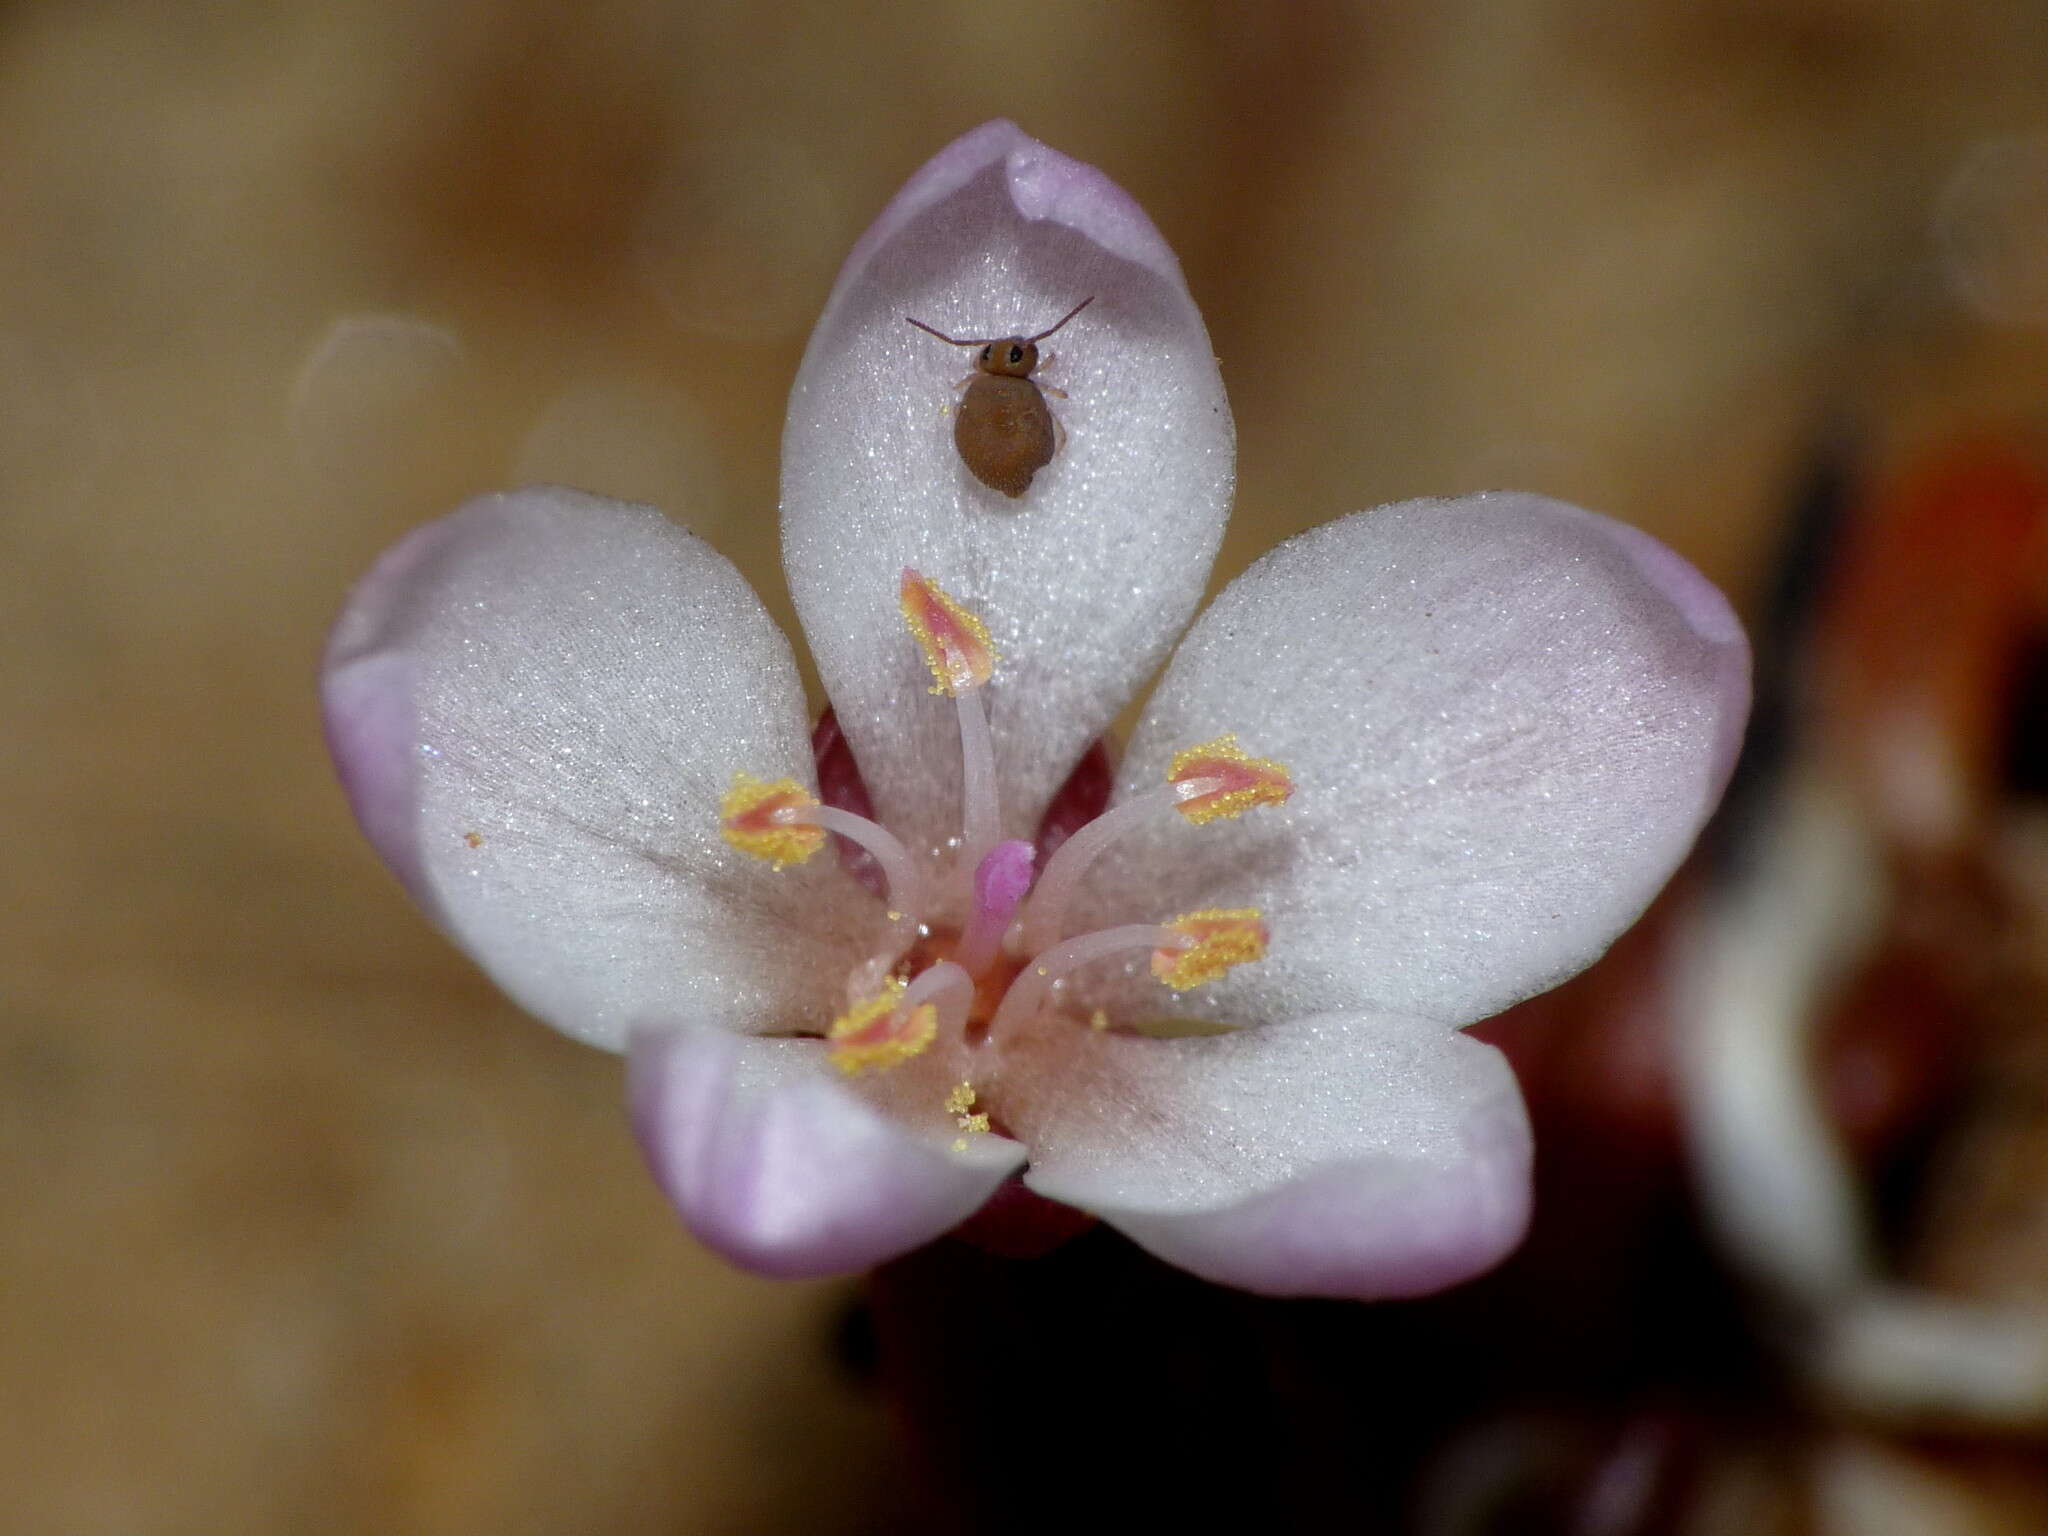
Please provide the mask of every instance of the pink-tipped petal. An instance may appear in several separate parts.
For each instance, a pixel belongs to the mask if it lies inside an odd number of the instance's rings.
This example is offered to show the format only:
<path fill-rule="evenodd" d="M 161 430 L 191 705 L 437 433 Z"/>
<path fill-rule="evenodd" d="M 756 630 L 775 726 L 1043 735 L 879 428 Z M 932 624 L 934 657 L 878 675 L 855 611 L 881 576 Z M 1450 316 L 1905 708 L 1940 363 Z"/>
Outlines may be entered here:
<path fill-rule="evenodd" d="M 405 657 L 365 656 L 351 666 L 330 671 L 322 681 L 323 725 L 327 746 L 349 805 L 367 839 L 421 908 L 438 922 L 444 918 L 433 885 L 424 869 L 417 824 L 419 801 L 419 765 L 411 676 Z"/>
<path fill-rule="evenodd" d="M 1501 492 L 1453 501 L 1413 501 L 1333 522 L 1273 551 L 1224 592 L 1187 637 L 1142 722 L 1120 772 L 1120 799 L 1155 785 L 1178 748 L 1232 730 L 1287 767 L 1297 790 L 1289 803 L 1197 829 L 1164 817 L 1103 863 L 1076 927 L 1196 905 L 1260 907 L 1273 934 L 1269 957 L 1184 1000 L 1181 1012 L 1244 1023 L 1335 1009 L 1414 1013 L 1464 1025 L 1556 983 L 1590 963 L 1635 919 L 1682 859 L 1722 794 L 1748 708 L 1748 647 L 1724 598 L 1678 557 L 1633 529 L 1543 497 Z"/>
<path fill-rule="evenodd" d="M 787 645 L 731 564 L 655 511 L 548 487 L 480 499 L 400 542 L 355 590 L 331 637 L 323 674 L 323 711 L 338 772 L 368 836 L 423 906 L 522 1005 L 568 1034 L 617 1049 L 634 1021 L 678 1011 L 737 1029 L 774 1029 L 829 1021 L 845 971 L 884 918 L 831 858 L 776 873 L 725 845 L 719 834 L 719 802 L 735 771 L 812 781 L 802 694 Z"/>
<path fill-rule="evenodd" d="M 1026 1183 L 1040 1193 L 1096 1214 L 1159 1257 L 1211 1280 L 1267 1294 L 1381 1298 L 1431 1293 L 1495 1265 L 1519 1240 L 1527 1224 L 1531 1146 L 1525 1112 L 1512 1073 L 1497 1050 L 1428 1020 L 1390 1016 L 1326 1015 L 1217 1036 L 1173 1040 L 1044 1028 L 1016 1046 L 998 1089 L 1006 1123 L 1032 1147 Z"/>
<path fill-rule="evenodd" d="M 908 1129 L 832 1077 L 821 1040 L 740 1037 L 718 1029 L 636 1030 L 629 1054 L 629 1095 L 634 1131 L 657 1181 L 692 1232 L 708 1246 L 750 1271 L 774 1277 L 808 1277 L 857 1272 L 932 1240 L 972 1214 L 1023 1161 L 1023 1148 L 999 1136 L 976 1134 L 959 1151 L 937 1095 L 929 1099 L 929 1134 Z"/>
<path fill-rule="evenodd" d="M 1066 773 L 1163 657 L 1198 603 L 1221 533 L 1233 485 L 1233 428 L 1208 337 L 1169 249 L 1134 201 L 1106 177 L 998 121 L 966 135 L 917 173 L 852 252 L 813 335 L 793 392 L 783 451 L 784 560 L 793 596 L 834 706 L 884 819 L 915 841 L 934 847 L 960 832 L 959 760 L 952 712 L 932 705 L 927 674 L 895 611 L 899 572 L 914 567 L 987 622 L 1001 660 L 989 691 L 1006 837 L 1029 837 Z M 1043 347 L 1057 355 L 1036 377 L 1066 392 L 1048 401 L 1065 441 L 1019 500 L 986 488 L 963 465 L 952 441 L 958 382 L 973 370 L 973 355 L 907 325 L 909 315 L 956 336 L 1033 334 L 1092 295 L 1094 301 Z"/>

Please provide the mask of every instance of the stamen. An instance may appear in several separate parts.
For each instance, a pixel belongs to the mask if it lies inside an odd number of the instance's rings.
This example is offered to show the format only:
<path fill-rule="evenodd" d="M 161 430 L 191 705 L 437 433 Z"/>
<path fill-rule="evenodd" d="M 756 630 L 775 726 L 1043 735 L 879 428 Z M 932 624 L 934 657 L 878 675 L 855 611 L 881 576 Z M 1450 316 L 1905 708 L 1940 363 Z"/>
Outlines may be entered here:
<path fill-rule="evenodd" d="M 1036 852 L 1031 843 L 1020 839 L 999 843 L 977 866 L 974 877 L 974 899 L 971 914 L 953 959 L 972 976 L 979 977 L 997 957 L 1016 910 L 1030 887 Z"/>
<path fill-rule="evenodd" d="M 764 783 L 743 772 L 736 774 L 720 805 L 721 833 L 727 843 L 743 852 L 770 862 L 776 870 L 810 859 L 825 842 L 825 831 L 808 818 L 819 807 L 815 797 L 793 778 Z"/>
<path fill-rule="evenodd" d="M 1176 808 L 1193 825 L 1203 825 L 1212 820 L 1234 818 L 1257 805 L 1282 804 L 1291 796 L 1294 787 L 1287 770 L 1276 761 L 1252 758 L 1237 746 L 1235 734 L 1226 734 L 1214 740 L 1185 750 L 1175 756 L 1168 769 L 1168 782 L 1183 791 Z"/>
<path fill-rule="evenodd" d="M 721 804 L 721 835 L 734 847 L 772 863 L 776 870 L 808 860 L 823 845 L 827 832 L 846 837 L 872 855 L 884 876 L 890 919 L 901 928 L 916 928 L 923 908 L 922 878 L 915 862 L 898 839 L 878 823 L 845 810 L 823 805 L 794 778 L 765 783 L 743 772 L 736 775 Z"/>
<path fill-rule="evenodd" d="M 997 659 L 986 624 L 917 572 L 907 568 L 902 571 L 898 604 L 909 631 L 918 643 L 935 680 L 933 692 L 958 697 L 988 682 Z"/>
<path fill-rule="evenodd" d="M 1207 909 L 1183 915 L 1165 926 L 1183 942 L 1162 946 L 1153 954 L 1152 971 L 1156 978 L 1180 992 L 1219 978 L 1234 966 L 1263 959 L 1270 936 L 1257 908 L 1237 909 Z"/>
<path fill-rule="evenodd" d="M 1037 954 L 1060 940 L 1071 900 L 1084 873 L 1103 850 L 1164 808 L 1173 807 L 1195 825 L 1239 816 L 1258 805 L 1283 803 L 1294 791 L 1290 775 L 1278 762 L 1248 757 L 1231 734 L 1178 753 L 1170 763 L 1165 787 L 1138 795 L 1108 810 L 1073 833 L 1052 855 L 1024 911 L 1021 939 L 1026 954 Z"/>
<path fill-rule="evenodd" d="M 939 1034 L 942 1007 L 948 1015 L 947 1026 L 957 1028 L 974 993 L 971 979 L 956 964 L 942 962 L 931 967 L 910 984 L 891 978 L 881 989 L 834 1021 L 828 1033 L 829 1053 L 835 1065 L 849 1077 L 869 1070 L 893 1068 L 927 1050 Z"/>
<path fill-rule="evenodd" d="M 991 1037 L 1028 1020 L 1041 1009 L 1052 986 L 1072 970 L 1092 962 L 1133 951 L 1151 950 L 1153 975 L 1179 991 L 1219 977 L 1232 966 L 1264 957 L 1268 935 L 1256 909 L 1209 910 L 1187 914 L 1164 924 L 1140 924 L 1115 927 L 1071 938 L 1045 951 L 1021 971 L 1005 995 L 989 1028 Z"/>
<path fill-rule="evenodd" d="M 976 869 L 1000 837 L 1000 820 L 992 739 L 985 710 L 976 693 L 991 678 L 997 659 L 986 623 L 916 571 L 907 568 L 902 571 L 898 604 L 909 631 L 920 647 L 934 679 L 933 692 L 956 698 L 963 760 L 962 864 Z"/>

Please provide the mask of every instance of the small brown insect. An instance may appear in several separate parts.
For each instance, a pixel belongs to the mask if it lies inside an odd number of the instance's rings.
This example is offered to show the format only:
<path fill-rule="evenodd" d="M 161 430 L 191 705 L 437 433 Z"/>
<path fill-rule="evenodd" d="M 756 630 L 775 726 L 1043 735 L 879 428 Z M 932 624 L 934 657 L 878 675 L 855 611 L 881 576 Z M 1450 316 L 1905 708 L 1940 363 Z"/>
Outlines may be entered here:
<path fill-rule="evenodd" d="M 1029 337 L 963 339 L 949 336 L 907 315 L 907 322 L 951 345 L 977 347 L 976 372 L 963 382 L 968 388 L 955 419 L 954 442 L 962 460 L 979 481 L 1011 498 L 1022 497 L 1038 470 L 1052 459 L 1056 446 L 1054 422 L 1040 385 L 1030 377 L 1040 361 L 1036 344 L 1055 333 L 1094 301 L 1090 295 L 1048 329 Z"/>

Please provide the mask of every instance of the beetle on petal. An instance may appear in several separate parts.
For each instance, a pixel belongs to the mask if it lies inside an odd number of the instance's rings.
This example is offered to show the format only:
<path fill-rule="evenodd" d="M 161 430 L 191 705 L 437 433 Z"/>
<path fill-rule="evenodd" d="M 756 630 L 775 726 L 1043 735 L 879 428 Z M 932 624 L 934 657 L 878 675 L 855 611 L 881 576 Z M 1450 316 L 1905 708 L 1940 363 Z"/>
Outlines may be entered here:
<path fill-rule="evenodd" d="M 954 338 L 909 315 L 907 322 L 951 345 L 977 348 L 976 373 L 963 382 L 967 389 L 955 418 L 954 442 L 962 461 L 982 483 L 1014 499 L 1024 495 L 1037 471 L 1049 463 L 1056 449 L 1055 423 L 1044 399 L 1045 390 L 1032 376 L 1041 362 L 1037 343 L 1054 335 L 1094 300 L 1090 295 L 1050 327 L 1035 334 L 993 338 Z"/>

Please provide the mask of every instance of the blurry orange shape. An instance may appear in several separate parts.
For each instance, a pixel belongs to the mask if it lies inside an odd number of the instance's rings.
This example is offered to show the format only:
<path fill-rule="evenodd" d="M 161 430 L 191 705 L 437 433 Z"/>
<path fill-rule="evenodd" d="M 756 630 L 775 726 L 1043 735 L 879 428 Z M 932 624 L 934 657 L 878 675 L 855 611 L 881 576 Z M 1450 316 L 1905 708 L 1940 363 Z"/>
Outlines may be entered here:
<path fill-rule="evenodd" d="M 1951 851 L 1968 837 L 1991 784 L 2007 702 L 2025 639 L 2038 621 L 2044 564 L 2048 564 L 2048 476 L 2037 461 L 1996 437 L 1955 442 L 1916 461 L 1870 500 L 1851 532 L 1824 614 L 1819 642 L 1818 704 L 1826 730 L 1886 829 L 1917 853 Z"/>

